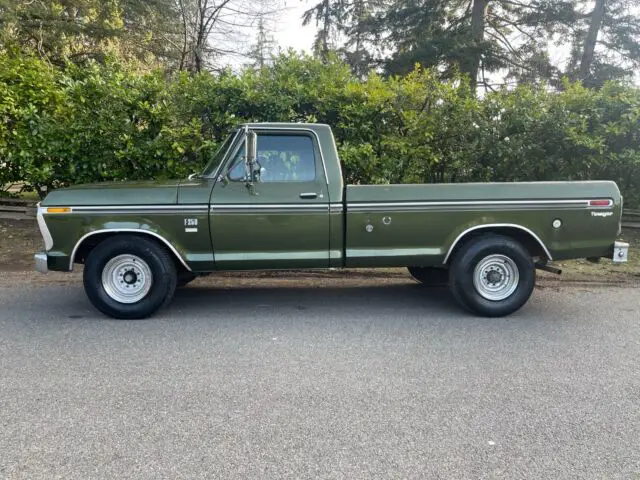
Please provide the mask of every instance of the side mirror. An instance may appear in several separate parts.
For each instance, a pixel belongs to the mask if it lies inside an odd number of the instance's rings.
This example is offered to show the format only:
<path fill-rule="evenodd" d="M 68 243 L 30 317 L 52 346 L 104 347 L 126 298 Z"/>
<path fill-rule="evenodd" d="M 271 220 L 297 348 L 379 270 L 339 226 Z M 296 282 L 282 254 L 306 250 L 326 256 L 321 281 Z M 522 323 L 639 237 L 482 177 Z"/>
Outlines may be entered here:
<path fill-rule="evenodd" d="M 257 135 L 254 131 L 248 130 L 245 139 L 246 144 L 245 145 L 245 150 L 247 153 L 247 163 L 252 164 L 256 163 L 257 155 Z"/>
<path fill-rule="evenodd" d="M 246 175 L 246 184 L 251 190 L 253 187 L 253 183 L 256 178 L 256 170 L 260 171 L 257 162 L 257 134 L 247 128 L 245 135 L 245 149 L 246 155 L 245 159 Z"/>

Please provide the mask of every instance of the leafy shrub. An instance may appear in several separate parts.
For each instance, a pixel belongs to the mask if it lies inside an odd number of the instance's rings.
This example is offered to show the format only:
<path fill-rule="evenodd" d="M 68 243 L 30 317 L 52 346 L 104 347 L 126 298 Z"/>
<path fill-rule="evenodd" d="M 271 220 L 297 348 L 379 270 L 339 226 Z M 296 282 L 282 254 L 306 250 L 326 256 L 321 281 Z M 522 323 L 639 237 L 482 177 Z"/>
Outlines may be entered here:
<path fill-rule="evenodd" d="M 201 168 L 233 125 L 246 121 L 324 122 L 333 126 L 348 183 L 380 183 L 612 179 L 619 183 L 627 205 L 640 206 L 640 89 L 613 84 L 596 91 L 568 82 L 560 93 L 524 86 L 476 98 L 462 79 L 441 82 L 433 71 L 417 68 L 405 77 L 385 78 L 372 73 L 365 81 L 352 77 L 349 68 L 334 58 L 325 63 L 315 58 L 294 54 L 280 55 L 270 67 L 233 72 L 170 75 L 159 71 L 140 74 L 117 62 L 58 70 L 36 58 L 16 57 L 0 54 L 0 185 L 21 180 L 38 190 L 94 181 L 182 177 Z"/>

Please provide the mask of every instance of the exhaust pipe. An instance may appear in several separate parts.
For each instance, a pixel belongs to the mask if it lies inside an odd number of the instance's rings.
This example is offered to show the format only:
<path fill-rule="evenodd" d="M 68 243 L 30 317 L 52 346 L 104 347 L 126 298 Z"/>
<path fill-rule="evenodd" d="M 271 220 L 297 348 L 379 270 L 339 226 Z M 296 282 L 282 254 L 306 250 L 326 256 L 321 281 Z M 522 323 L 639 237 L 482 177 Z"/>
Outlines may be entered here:
<path fill-rule="evenodd" d="M 562 274 L 562 270 L 559 268 L 552 266 L 547 263 L 535 263 L 535 268 L 541 270 L 551 273 L 559 275 Z"/>

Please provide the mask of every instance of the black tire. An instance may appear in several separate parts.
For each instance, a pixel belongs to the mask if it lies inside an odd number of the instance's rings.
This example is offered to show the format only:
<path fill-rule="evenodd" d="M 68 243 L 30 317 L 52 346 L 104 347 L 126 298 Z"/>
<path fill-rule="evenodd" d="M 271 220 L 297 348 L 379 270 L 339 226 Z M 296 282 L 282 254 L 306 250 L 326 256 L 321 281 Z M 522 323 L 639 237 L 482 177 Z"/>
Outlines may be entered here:
<path fill-rule="evenodd" d="M 410 274 L 415 280 L 426 286 L 432 287 L 447 286 L 449 282 L 449 272 L 447 268 L 439 267 L 417 267 L 407 267 Z"/>
<path fill-rule="evenodd" d="M 85 263 L 83 281 L 86 294 L 93 305 L 101 312 L 111 317 L 119 319 L 141 319 L 149 316 L 170 302 L 175 292 L 177 281 L 177 273 L 173 259 L 167 250 L 153 240 L 140 236 L 123 234 L 105 239 L 90 252 Z M 103 282 L 103 271 L 109 262 L 123 256 L 134 256 L 144 261 L 148 272 L 150 272 L 151 283 L 143 297 L 133 303 L 125 303 L 115 300 L 107 291 Z"/>
<path fill-rule="evenodd" d="M 508 315 L 520 309 L 529 300 L 535 285 L 536 272 L 533 260 L 529 252 L 518 242 L 508 237 L 497 235 L 484 235 L 468 242 L 456 254 L 450 266 L 450 287 L 453 294 L 462 306 L 476 314 L 488 317 L 498 317 Z M 482 291 L 483 285 L 495 286 L 489 282 L 495 279 L 500 286 L 504 280 L 509 285 L 497 293 Z M 513 266 L 517 267 L 518 281 L 515 280 L 515 275 L 504 275 L 510 267 L 514 273 Z M 479 272 L 490 272 L 485 275 L 479 275 L 478 281 L 474 282 L 476 267 L 480 268 Z M 486 296 L 508 295 L 504 298 L 498 299 L 491 299 Z M 492 277 L 491 269 L 499 272 Z M 488 265 L 485 270 L 482 265 Z M 514 281 L 509 282 L 509 277 Z"/>
<path fill-rule="evenodd" d="M 185 286 L 197 278 L 197 276 L 191 272 L 187 271 L 182 271 L 177 274 L 177 287 L 180 288 Z"/>

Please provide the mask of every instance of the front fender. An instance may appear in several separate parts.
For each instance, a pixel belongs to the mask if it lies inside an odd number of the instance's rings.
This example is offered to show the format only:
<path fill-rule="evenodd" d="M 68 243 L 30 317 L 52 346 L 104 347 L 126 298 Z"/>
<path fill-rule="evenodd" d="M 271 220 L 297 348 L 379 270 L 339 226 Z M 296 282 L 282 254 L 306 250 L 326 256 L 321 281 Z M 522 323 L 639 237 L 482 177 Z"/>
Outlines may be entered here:
<path fill-rule="evenodd" d="M 189 261 L 189 251 L 185 244 L 184 217 L 183 213 L 148 215 L 141 215 L 135 214 L 117 218 L 112 215 L 88 214 L 79 214 L 75 212 L 68 213 L 44 214 L 42 216 L 52 240 L 51 248 L 46 251 L 50 270 L 71 271 L 77 255 L 83 244 L 96 236 L 102 236 L 121 233 L 132 233 L 151 236 L 161 242 L 175 255 L 177 260 L 189 271 L 193 270 L 192 266 Z M 207 225 L 203 230 L 207 238 L 208 248 L 210 252 L 210 244 Z"/>
<path fill-rule="evenodd" d="M 90 238 L 95 235 L 104 235 L 124 233 L 129 233 L 152 236 L 162 243 L 173 253 L 176 258 L 189 272 L 193 270 L 185 260 L 184 249 L 176 243 L 172 243 L 162 234 L 165 232 L 159 232 L 153 229 L 147 228 L 137 228 L 115 227 L 113 228 L 90 231 L 83 235 L 76 243 L 69 258 L 69 270 L 72 270 L 77 253 L 85 241 L 90 241 Z"/>

